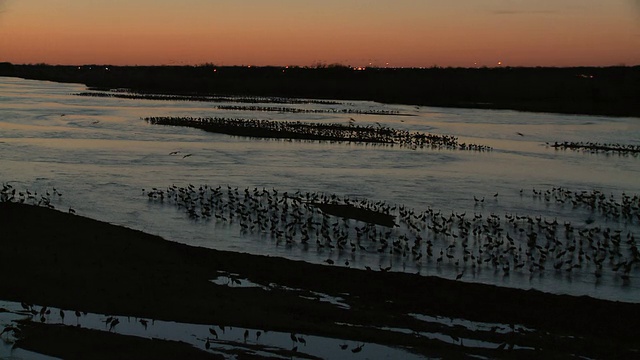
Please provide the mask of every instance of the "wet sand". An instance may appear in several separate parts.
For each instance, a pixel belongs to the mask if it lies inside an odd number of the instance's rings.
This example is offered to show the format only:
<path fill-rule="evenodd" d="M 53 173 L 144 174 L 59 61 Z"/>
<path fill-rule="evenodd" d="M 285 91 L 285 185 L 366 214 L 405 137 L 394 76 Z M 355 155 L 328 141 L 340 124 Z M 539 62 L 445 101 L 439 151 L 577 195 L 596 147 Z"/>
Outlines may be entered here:
<path fill-rule="evenodd" d="M 470 355 L 528 358 L 566 357 L 575 354 L 594 358 L 637 357 L 640 316 L 640 305 L 495 287 L 403 273 L 353 269 L 312 264 L 278 258 L 212 250 L 183 245 L 141 232 L 50 209 L 14 203 L 0 203 L 0 248 L 3 254 L 0 269 L 5 276 L 0 287 L 0 299 L 88 312 L 202 324 L 215 324 L 322 336 L 410 348 L 414 352 L 428 356 L 464 357 Z M 513 331 L 506 333 L 479 329 L 474 331 L 461 327 L 443 327 L 411 317 L 411 313 L 490 323 L 511 324 Z M 57 356 L 68 357 L 80 351 L 75 343 L 88 333 L 44 324 L 47 332 L 64 332 L 65 337 L 56 342 Z M 268 291 L 258 287 L 234 287 L 217 285 L 210 281 L 220 276 L 220 272 L 233 273 L 254 283 L 281 285 Z M 446 342 L 415 336 L 414 332 L 438 332 L 454 339 L 471 338 L 499 345 L 494 348 L 470 348 L 456 341 Z M 343 298 L 349 310 L 302 296 L 285 288 L 322 293 Z M 30 335 L 28 330 L 18 345 L 47 354 L 47 336 Z M 127 337 L 114 335 L 102 340 L 118 350 Z M 411 329 L 409 333 L 393 332 L 390 328 Z M 77 357 L 92 357 L 90 352 Z"/>

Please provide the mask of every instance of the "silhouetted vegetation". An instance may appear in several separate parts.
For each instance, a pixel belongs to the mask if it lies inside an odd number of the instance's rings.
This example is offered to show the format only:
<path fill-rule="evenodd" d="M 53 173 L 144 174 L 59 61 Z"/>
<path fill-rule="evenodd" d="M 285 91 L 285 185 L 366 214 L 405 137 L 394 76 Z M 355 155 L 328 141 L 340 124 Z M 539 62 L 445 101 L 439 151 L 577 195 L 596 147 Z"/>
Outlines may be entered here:
<path fill-rule="evenodd" d="M 3 63 L 0 67 L 0 75 L 53 81 L 81 83 L 100 89 L 126 88 L 139 93 L 261 96 L 298 98 L 368 100 L 390 103 L 452 107 L 506 109 L 529 111 L 624 116 L 640 116 L 640 66 L 595 68 L 591 67 L 559 68 L 432 68 L 427 69 L 371 68 L 361 71 L 339 66 L 311 68 L 297 67 L 218 67 L 213 65 L 199 66 L 108 66 L 102 65 L 76 66 L 18 65 Z"/>

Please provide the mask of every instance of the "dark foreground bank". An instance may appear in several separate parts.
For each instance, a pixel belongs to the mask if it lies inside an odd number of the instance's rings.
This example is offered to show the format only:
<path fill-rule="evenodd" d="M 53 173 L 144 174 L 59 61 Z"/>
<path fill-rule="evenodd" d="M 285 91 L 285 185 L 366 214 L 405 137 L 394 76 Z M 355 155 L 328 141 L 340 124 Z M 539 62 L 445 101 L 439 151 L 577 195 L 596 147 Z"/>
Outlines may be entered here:
<path fill-rule="evenodd" d="M 155 236 L 82 217 L 45 208 L 12 203 L 0 203 L 0 248 L 3 254 L 0 269 L 4 275 L 0 287 L 0 299 L 88 312 L 202 324 L 215 324 L 321 336 L 402 347 L 424 356 L 453 357 L 475 355 L 490 357 L 545 358 L 584 356 L 592 358 L 631 358 L 638 355 L 640 305 L 495 287 L 394 272 L 370 271 L 318 265 L 278 258 L 196 248 L 164 240 Z M 85 338 L 112 345 L 109 357 L 126 357 L 127 353 L 118 354 L 118 349 L 140 349 L 151 359 L 155 346 L 145 346 L 143 340 L 110 334 L 106 335 L 58 325 L 26 325 L 17 346 L 66 358 L 90 358 L 90 347 L 85 354 L 75 343 Z M 419 320 L 409 314 L 454 318 L 487 323 L 510 324 L 513 331 L 505 332 L 440 325 Z M 271 289 L 221 286 L 211 282 L 222 271 L 259 284 L 279 284 Z M 342 297 L 349 309 L 314 300 L 313 292 Z M 469 338 L 499 345 L 487 348 L 471 348 L 454 339 Z M 436 332 L 451 337 L 455 341 L 447 342 L 416 336 L 422 332 Z M 310 293 L 308 297 L 286 290 L 291 288 Z M 405 333 L 388 329 L 411 329 Z M 167 355 L 173 350 L 161 350 Z"/>
<path fill-rule="evenodd" d="M 595 68 L 591 67 L 559 68 L 450 68 L 404 69 L 372 68 L 361 71 L 342 66 L 311 68 L 289 67 L 220 67 L 212 65 L 200 66 L 130 66 L 126 67 L 105 65 L 71 66 L 23 65 L 0 63 L 0 76 L 12 76 L 31 79 L 81 83 L 91 87 L 105 89 L 123 88 L 145 93 L 257 96 L 350 100 L 369 100 L 387 103 L 429 106 L 495 109 L 509 109 L 525 111 L 640 117 L 640 66 Z"/>

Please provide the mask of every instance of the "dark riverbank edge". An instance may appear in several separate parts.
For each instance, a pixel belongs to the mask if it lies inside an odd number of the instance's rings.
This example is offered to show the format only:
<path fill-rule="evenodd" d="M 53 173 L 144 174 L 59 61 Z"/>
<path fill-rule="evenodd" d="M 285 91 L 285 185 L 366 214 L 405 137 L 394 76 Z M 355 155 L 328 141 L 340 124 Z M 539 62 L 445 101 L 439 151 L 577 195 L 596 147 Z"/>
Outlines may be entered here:
<path fill-rule="evenodd" d="M 406 347 L 426 356 L 463 356 L 471 354 L 490 357 L 547 358 L 578 354 L 594 358 L 637 356 L 640 316 L 640 305 L 504 288 L 394 272 L 370 271 L 312 264 L 278 258 L 191 247 L 137 231 L 50 209 L 14 203 L 0 203 L 0 244 L 3 255 L 0 269 L 5 275 L 0 287 L 1 299 L 89 312 L 201 324 L 216 324 L 277 331 L 307 334 Z M 212 283 L 220 271 L 232 273 L 258 284 L 277 284 L 283 287 L 319 292 L 344 298 L 349 310 L 306 298 L 283 288 L 262 289 L 221 286 Z M 410 313 L 466 319 L 480 322 L 510 324 L 526 327 L 534 331 L 517 331 L 507 334 L 481 330 L 473 331 L 460 327 L 438 327 L 411 317 Z M 446 334 L 454 338 L 471 338 L 506 345 L 495 349 L 468 348 L 458 345 L 386 330 L 381 328 L 400 328 Z M 43 351 L 37 336 L 23 340 L 32 349 Z M 69 335 L 68 351 L 76 351 L 73 335 Z M 506 351 L 509 344 L 532 349 Z"/>
<path fill-rule="evenodd" d="M 342 66 L 334 66 L 315 68 L 291 67 L 222 67 L 213 65 L 193 66 L 130 66 L 86 65 L 82 66 L 24 65 L 0 63 L 0 75 L 30 79 L 83 84 L 91 88 L 108 89 L 125 88 L 135 92 L 148 93 L 190 95 L 265 96 L 342 100 L 369 100 L 383 103 L 443 107 L 516 110 L 520 111 L 612 116 L 640 117 L 640 66 L 552 68 L 431 68 L 425 69 L 393 68 L 372 68 L 361 71 Z"/>
<path fill-rule="evenodd" d="M 161 360 L 184 359 L 204 360 L 225 359 L 220 355 L 214 355 L 195 348 L 189 344 L 180 342 L 121 335 L 104 331 L 92 330 L 79 327 L 56 324 L 45 324 L 29 321 L 24 321 L 20 323 L 21 334 L 24 338 L 19 341 L 19 347 L 31 351 L 63 359 L 92 359 L 96 360 L 119 359 L 148 359 Z"/>

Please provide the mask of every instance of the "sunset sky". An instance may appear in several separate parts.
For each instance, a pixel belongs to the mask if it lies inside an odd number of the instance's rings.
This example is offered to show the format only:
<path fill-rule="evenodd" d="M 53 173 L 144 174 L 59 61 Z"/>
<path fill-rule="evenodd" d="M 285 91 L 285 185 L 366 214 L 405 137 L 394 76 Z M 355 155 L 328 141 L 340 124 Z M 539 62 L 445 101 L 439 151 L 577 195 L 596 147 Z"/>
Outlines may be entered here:
<path fill-rule="evenodd" d="M 354 66 L 428 67 L 433 66 L 497 66 L 498 62 L 511 66 L 640 65 L 640 0 L 327 0 L 319 1 L 291 0 L 0 0 L 0 60 L 15 63 L 144 65 L 215 63 L 221 65 L 308 65 L 337 63 Z"/>

